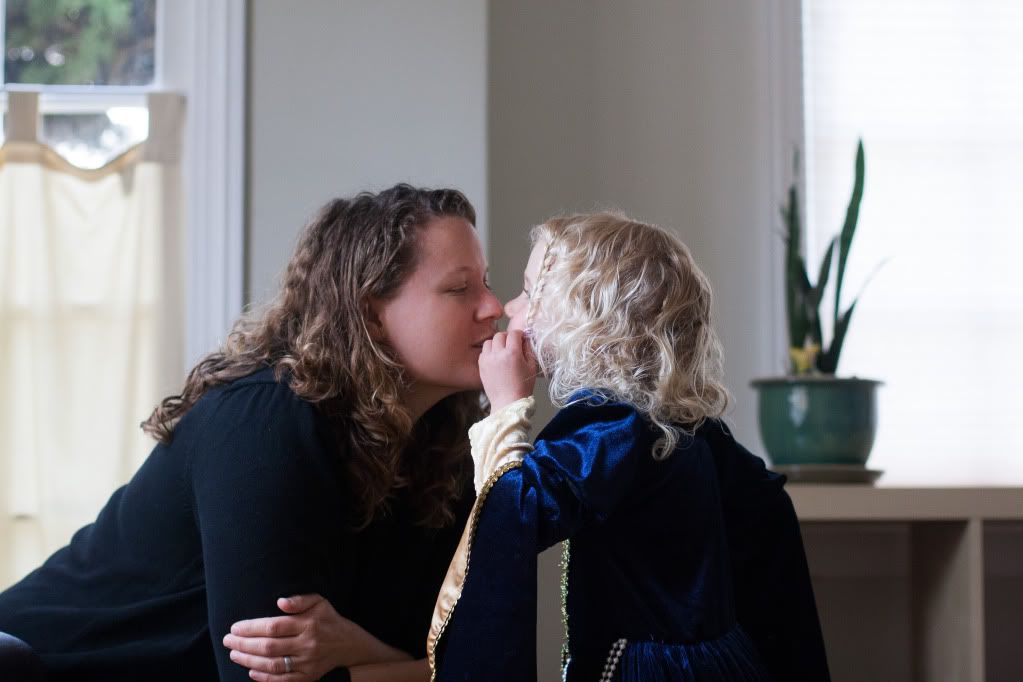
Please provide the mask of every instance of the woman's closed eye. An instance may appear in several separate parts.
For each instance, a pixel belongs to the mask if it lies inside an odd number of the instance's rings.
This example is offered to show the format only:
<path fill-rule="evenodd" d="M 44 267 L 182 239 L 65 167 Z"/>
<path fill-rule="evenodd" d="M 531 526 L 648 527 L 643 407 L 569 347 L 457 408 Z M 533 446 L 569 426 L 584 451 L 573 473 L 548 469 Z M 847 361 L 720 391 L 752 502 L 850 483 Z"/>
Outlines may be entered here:
<path fill-rule="evenodd" d="M 466 294 L 475 285 L 465 282 L 447 289 L 447 293 L 458 295 Z M 492 291 L 492 287 L 488 279 L 484 279 L 480 283 L 485 290 Z"/>

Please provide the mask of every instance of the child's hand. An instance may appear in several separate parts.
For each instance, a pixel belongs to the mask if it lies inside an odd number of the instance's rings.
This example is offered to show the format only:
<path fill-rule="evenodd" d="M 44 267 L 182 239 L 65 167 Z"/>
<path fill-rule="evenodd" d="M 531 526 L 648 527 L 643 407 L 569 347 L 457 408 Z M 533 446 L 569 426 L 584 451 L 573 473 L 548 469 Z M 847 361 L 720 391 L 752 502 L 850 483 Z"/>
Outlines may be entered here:
<path fill-rule="evenodd" d="M 538 370 L 536 361 L 530 345 L 524 338 L 522 331 L 514 330 L 509 332 L 498 332 L 492 339 L 485 342 L 479 360 L 480 373 L 483 385 L 494 412 L 515 401 L 532 395 Z"/>

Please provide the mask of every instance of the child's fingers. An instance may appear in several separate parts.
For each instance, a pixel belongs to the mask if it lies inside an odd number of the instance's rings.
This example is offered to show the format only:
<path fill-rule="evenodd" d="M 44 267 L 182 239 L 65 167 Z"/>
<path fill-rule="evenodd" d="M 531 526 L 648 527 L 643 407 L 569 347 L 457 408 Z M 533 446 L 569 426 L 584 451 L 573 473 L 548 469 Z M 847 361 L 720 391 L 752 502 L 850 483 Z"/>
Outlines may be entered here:
<path fill-rule="evenodd" d="M 532 343 L 528 335 L 521 330 L 513 330 L 508 332 L 507 344 L 507 348 L 512 349 L 518 352 L 529 367 L 535 369 L 537 365 L 537 361 L 533 349 Z"/>
<path fill-rule="evenodd" d="M 513 350 L 521 351 L 523 346 L 523 335 L 521 330 L 512 330 L 507 332 L 506 347 Z"/>
<path fill-rule="evenodd" d="M 503 350 L 506 345 L 507 332 L 496 332 L 492 340 L 493 342 L 493 348 L 496 350 Z"/>
<path fill-rule="evenodd" d="M 537 371 L 538 361 L 534 351 L 534 346 L 530 337 L 524 335 L 522 346 L 522 352 L 528 363 Z"/>

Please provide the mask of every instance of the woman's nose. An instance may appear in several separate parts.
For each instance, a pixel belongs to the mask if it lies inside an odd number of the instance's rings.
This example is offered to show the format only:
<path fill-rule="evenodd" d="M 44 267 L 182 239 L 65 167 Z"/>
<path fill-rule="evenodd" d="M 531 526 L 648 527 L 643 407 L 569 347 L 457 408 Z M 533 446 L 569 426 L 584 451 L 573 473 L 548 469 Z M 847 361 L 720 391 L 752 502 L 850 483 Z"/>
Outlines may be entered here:
<path fill-rule="evenodd" d="M 491 291 L 487 290 L 484 295 L 478 314 L 479 318 L 483 320 L 502 317 L 503 308 L 498 298 Z"/>

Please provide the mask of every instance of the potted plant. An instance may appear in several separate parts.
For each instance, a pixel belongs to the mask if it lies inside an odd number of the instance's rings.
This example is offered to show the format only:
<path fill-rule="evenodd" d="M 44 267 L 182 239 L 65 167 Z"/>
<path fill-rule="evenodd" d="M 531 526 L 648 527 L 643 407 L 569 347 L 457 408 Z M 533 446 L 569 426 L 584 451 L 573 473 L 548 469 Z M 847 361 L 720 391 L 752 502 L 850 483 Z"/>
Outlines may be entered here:
<path fill-rule="evenodd" d="M 811 282 L 802 252 L 802 232 L 797 184 L 793 181 L 782 209 L 785 231 L 785 293 L 790 367 L 787 376 L 756 379 L 752 383 L 758 393 L 760 433 L 773 464 L 797 479 L 847 481 L 873 481 L 879 473 L 865 467 L 875 437 L 877 418 L 876 391 L 881 382 L 870 379 L 836 377 L 836 371 L 858 297 L 845 309 L 840 308 L 846 267 L 857 224 L 864 187 L 865 165 L 862 139 L 856 150 L 854 186 L 840 233 L 830 241 L 819 268 L 816 283 Z M 831 341 L 825 345 L 821 322 L 821 304 L 831 271 L 835 269 L 834 301 L 824 312 L 832 315 Z"/>

